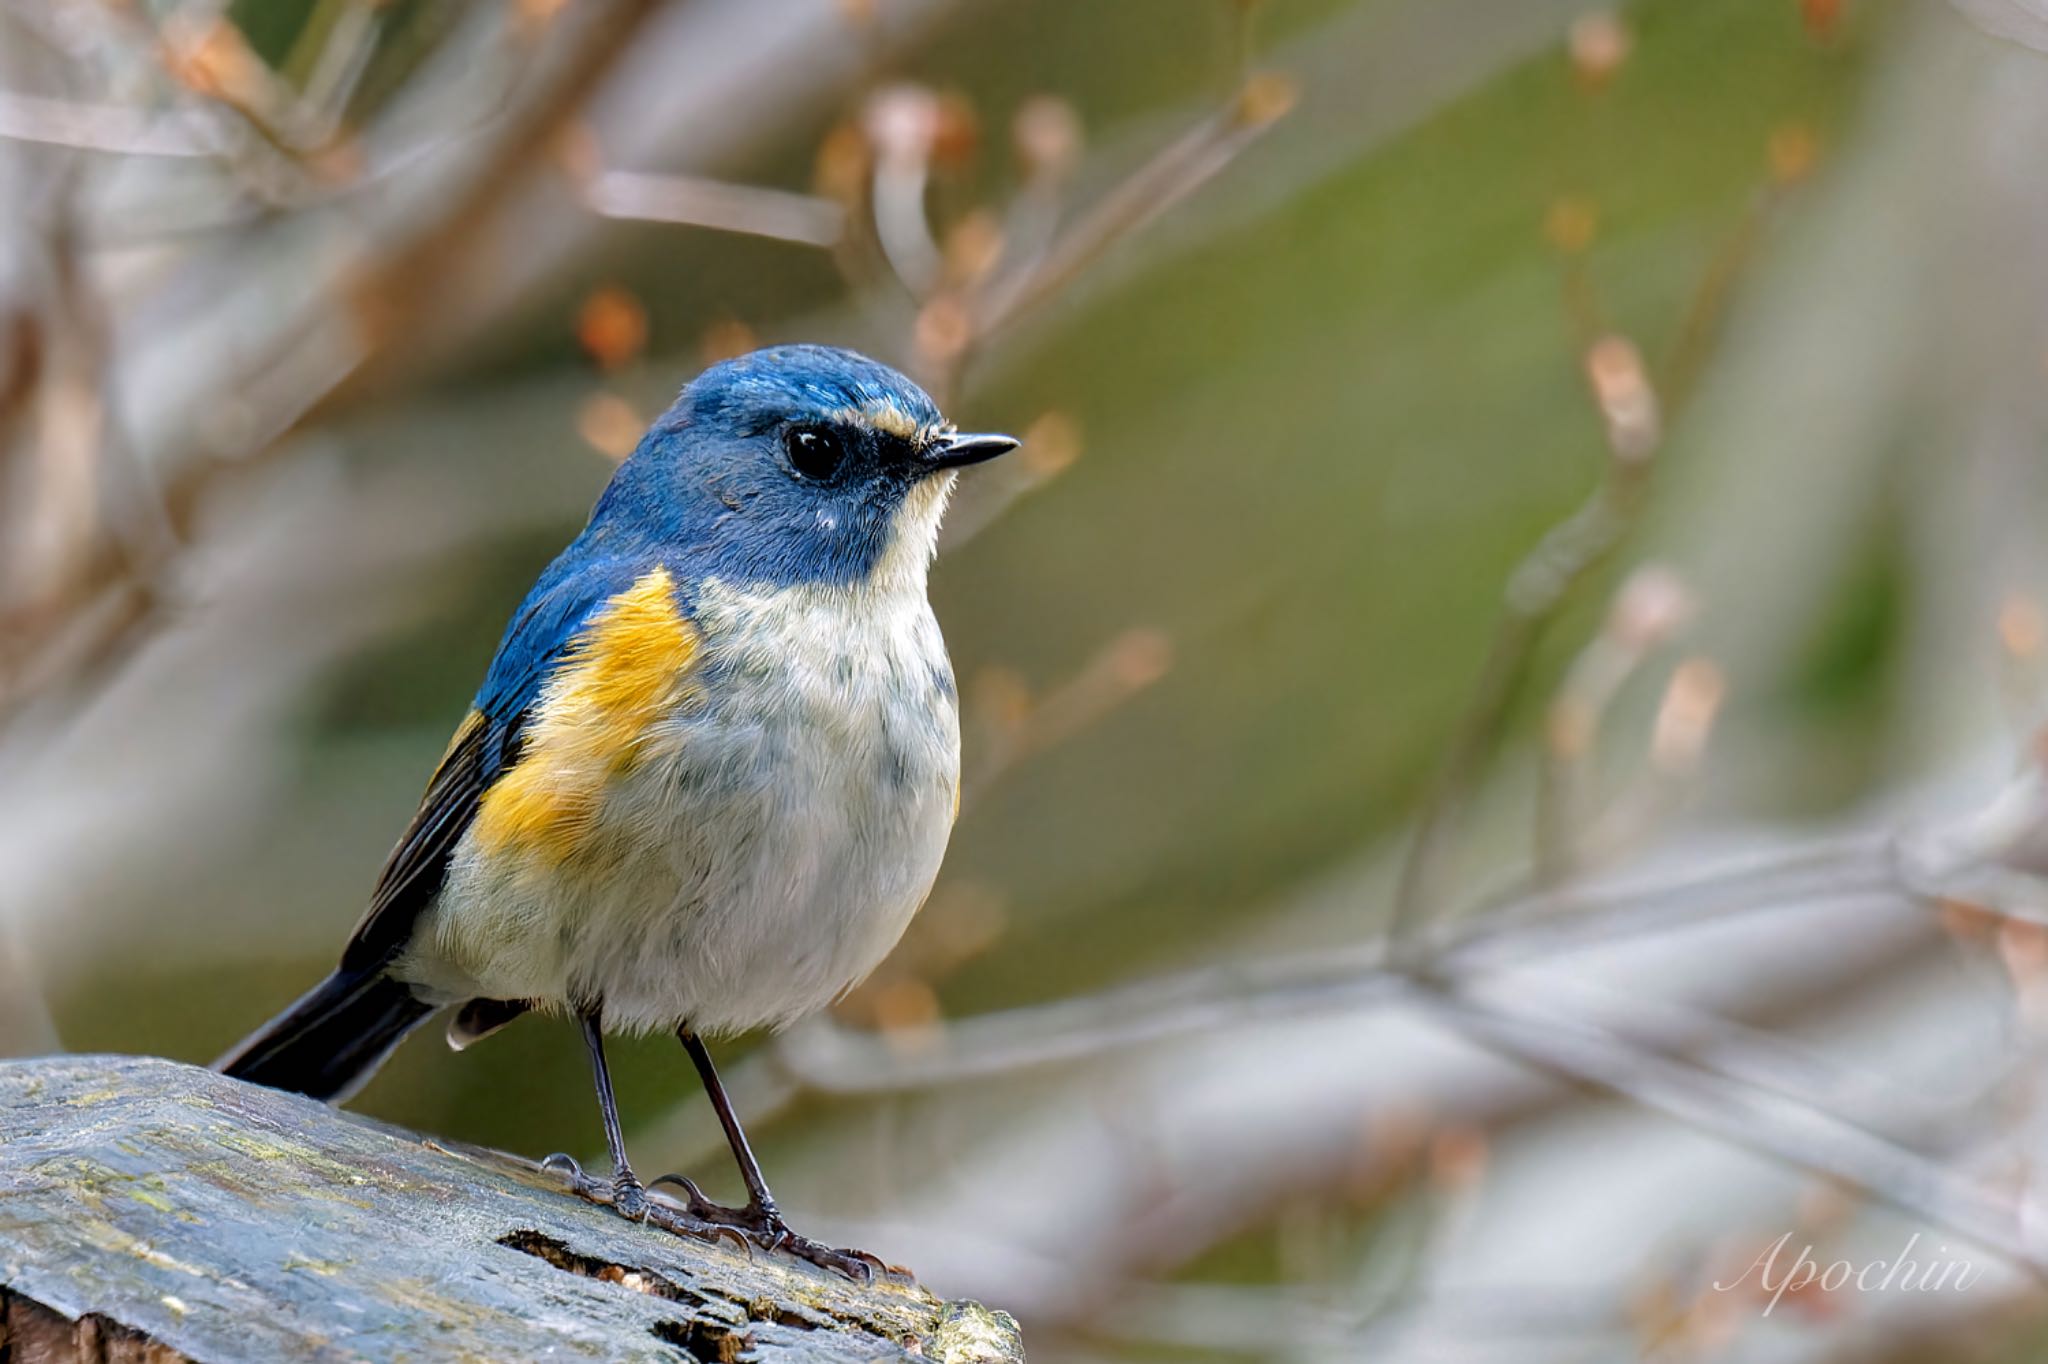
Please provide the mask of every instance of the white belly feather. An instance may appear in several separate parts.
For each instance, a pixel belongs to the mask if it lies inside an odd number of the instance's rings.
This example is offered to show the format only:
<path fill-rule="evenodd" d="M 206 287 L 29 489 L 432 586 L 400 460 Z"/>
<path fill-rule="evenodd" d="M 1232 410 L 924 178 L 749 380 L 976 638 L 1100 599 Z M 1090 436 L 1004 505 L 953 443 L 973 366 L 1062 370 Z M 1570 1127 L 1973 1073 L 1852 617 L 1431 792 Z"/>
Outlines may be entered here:
<path fill-rule="evenodd" d="M 705 700 L 673 718 L 655 753 L 607 788 L 584 857 L 543 870 L 482 857 L 467 836 L 400 972 L 439 998 L 530 999 L 556 1008 L 602 1002 L 608 1028 L 728 1031 L 785 1023 L 826 1005 L 868 973 L 892 947 L 932 887 L 957 805 L 959 732 L 951 669 L 919 575 L 916 584 L 742 590 L 707 581 L 693 603 Z"/>

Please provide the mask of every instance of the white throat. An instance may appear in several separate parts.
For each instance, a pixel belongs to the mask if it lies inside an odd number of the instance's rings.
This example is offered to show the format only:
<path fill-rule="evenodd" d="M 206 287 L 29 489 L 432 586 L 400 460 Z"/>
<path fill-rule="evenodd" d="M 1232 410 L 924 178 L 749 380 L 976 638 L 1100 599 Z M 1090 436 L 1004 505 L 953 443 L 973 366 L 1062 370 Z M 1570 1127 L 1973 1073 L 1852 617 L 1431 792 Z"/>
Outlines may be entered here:
<path fill-rule="evenodd" d="M 884 597 L 910 591 L 921 599 L 925 593 L 929 568 L 936 554 L 938 532 L 958 474 L 949 469 L 913 485 L 894 514 L 887 543 L 870 572 L 866 589 Z"/>

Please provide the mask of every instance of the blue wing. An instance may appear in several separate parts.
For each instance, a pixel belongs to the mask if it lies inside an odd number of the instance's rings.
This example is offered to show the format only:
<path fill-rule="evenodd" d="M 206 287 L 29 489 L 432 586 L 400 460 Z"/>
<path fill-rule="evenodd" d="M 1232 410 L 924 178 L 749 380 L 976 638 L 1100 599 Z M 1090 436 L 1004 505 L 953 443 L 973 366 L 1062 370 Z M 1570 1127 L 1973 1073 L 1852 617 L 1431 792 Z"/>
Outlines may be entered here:
<path fill-rule="evenodd" d="M 508 626 L 469 713 L 444 754 L 414 816 L 381 870 L 369 905 L 343 953 L 343 969 L 375 969 L 386 965 L 404 949 L 419 915 L 441 889 L 451 857 L 492 783 L 518 760 L 520 735 L 550 673 L 593 613 L 630 584 L 645 565 L 630 558 L 589 558 L 581 539 L 555 560 L 529 593 Z"/>
<path fill-rule="evenodd" d="M 492 723 L 513 728 L 516 743 L 516 725 L 527 714 L 555 664 L 597 608 L 628 587 L 653 564 L 645 556 L 590 558 L 580 552 L 584 542 L 580 541 L 551 564 L 513 616 L 472 705 Z M 505 757 L 507 767 L 516 753 Z"/>

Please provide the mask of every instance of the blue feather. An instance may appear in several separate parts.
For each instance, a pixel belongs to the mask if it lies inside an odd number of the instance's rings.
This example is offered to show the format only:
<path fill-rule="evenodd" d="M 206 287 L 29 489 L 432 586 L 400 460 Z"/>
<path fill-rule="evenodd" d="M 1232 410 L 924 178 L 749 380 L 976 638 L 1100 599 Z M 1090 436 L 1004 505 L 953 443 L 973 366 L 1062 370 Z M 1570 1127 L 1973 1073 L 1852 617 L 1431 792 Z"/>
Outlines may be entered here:
<path fill-rule="evenodd" d="M 688 618 L 698 585 L 708 577 L 755 586 L 855 582 L 866 576 L 886 547 L 892 519 L 908 489 L 926 472 L 903 458 L 902 439 L 847 421 L 847 414 L 891 407 L 921 428 L 938 429 L 942 419 L 932 400 L 908 377 L 853 352 L 818 345 L 764 349 L 710 368 L 684 389 L 609 482 L 584 530 L 546 570 L 514 615 L 473 703 L 491 727 L 485 751 L 488 775 L 493 778 L 516 757 L 516 732 L 553 670 L 594 612 L 657 565 L 666 566 L 677 584 L 678 608 Z M 832 487 L 804 485 L 791 476 L 780 457 L 782 432 L 801 424 L 835 425 L 857 453 L 848 476 Z"/>

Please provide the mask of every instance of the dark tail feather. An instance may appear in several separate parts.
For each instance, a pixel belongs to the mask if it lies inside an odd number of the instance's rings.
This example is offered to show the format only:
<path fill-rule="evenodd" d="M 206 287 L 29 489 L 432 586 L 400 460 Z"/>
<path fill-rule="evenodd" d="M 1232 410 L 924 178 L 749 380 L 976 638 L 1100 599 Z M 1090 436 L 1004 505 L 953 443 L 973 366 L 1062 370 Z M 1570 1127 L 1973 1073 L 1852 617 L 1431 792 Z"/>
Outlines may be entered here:
<path fill-rule="evenodd" d="M 377 972 L 339 970 L 216 1062 L 214 1068 L 231 1077 L 324 1100 L 344 1100 L 364 1083 L 402 1039 L 436 1010 L 414 998 L 408 987 Z"/>

